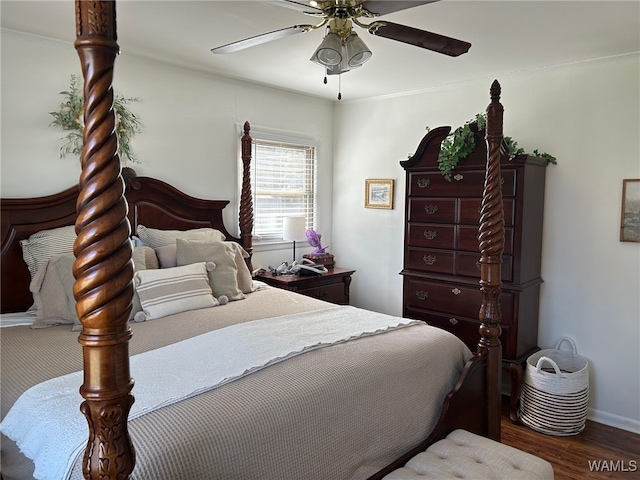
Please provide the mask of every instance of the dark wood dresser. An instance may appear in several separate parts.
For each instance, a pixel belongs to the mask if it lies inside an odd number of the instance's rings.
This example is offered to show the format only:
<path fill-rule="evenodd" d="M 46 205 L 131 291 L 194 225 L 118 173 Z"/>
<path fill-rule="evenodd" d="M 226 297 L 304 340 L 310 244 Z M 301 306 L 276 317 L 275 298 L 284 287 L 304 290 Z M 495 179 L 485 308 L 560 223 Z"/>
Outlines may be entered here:
<path fill-rule="evenodd" d="M 481 199 L 484 186 L 486 149 L 483 133 L 479 132 L 476 150 L 455 168 L 450 182 L 446 180 L 438 169 L 437 159 L 441 143 L 449 131 L 446 126 L 427 133 L 414 156 L 400 163 L 406 171 L 405 234 L 403 280 L 403 316 L 419 319 L 452 332 L 464 341 L 473 352 L 477 350 L 479 307 L 483 300 L 479 288 L 480 271 L 478 235 Z M 510 161 L 505 151 L 501 164 L 503 204 L 505 215 L 505 245 L 503 253 L 501 303 L 503 359 L 506 367 L 510 367 L 511 393 L 517 395 L 521 382 L 522 369 L 518 367 L 537 349 L 539 291 L 542 280 L 540 276 L 546 159 L 522 155 Z"/>
<path fill-rule="evenodd" d="M 356 271 L 335 267 L 327 269 L 327 273 L 320 275 L 273 275 L 267 272 L 258 274 L 255 278 L 268 284 L 275 287 L 292 291 L 336 304 L 349 305 L 349 290 L 351 281 L 351 277 Z"/>

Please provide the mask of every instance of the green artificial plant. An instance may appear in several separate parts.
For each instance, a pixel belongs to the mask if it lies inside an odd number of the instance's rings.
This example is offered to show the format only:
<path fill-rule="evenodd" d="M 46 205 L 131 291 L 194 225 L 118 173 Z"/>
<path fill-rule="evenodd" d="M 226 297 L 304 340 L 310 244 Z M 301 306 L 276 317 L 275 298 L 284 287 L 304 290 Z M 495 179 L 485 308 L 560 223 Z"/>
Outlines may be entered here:
<path fill-rule="evenodd" d="M 70 85 L 69 90 L 59 92 L 66 100 L 60 104 L 60 109 L 55 112 L 49 112 L 54 118 L 50 125 L 57 127 L 68 133 L 61 139 L 67 141 L 60 147 L 60 158 L 70 154 L 80 157 L 83 144 L 83 134 L 84 126 L 83 121 L 84 95 L 78 90 L 76 74 L 70 76 Z M 131 140 L 137 133 L 141 133 L 142 125 L 139 118 L 127 108 L 129 104 L 139 102 L 139 98 L 131 97 L 125 97 L 121 95 L 115 94 L 113 104 L 115 115 L 115 130 L 118 146 L 117 153 L 124 162 L 140 163 L 134 155 L 131 146 Z"/>
<path fill-rule="evenodd" d="M 476 131 L 483 131 L 486 127 L 486 113 L 478 113 L 475 117 L 453 131 L 442 141 L 438 161 L 439 168 L 443 176 L 451 182 L 452 172 L 458 164 L 460 160 L 465 158 L 475 150 L 476 146 Z M 517 143 L 512 137 L 504 136 L 504 141 L 508 149 L 510 160 L 521 154 L 525 153 L 523 149 L 518 147 Z M 547 153 L 541 153 L 536 149 L 532 153 L 539 157 L 547 159 L 550 163 L 557 164 L 556 158 Z M 429 126 L 426 131 L 430 131 Z"/>

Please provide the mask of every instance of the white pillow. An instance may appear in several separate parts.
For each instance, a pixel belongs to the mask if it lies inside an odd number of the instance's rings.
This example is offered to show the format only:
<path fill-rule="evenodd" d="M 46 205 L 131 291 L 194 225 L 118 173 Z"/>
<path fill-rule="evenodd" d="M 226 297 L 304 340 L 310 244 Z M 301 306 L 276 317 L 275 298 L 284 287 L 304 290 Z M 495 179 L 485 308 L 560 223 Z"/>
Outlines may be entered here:
<path fill-rule="evenodd" d="M 151 320 L 186 311 L 217 306 L 219 303 L 213 295 L 209 284 L 207 268 L 214 269 L 216 267 L 210 263 L 201 262 L 188 265 L 163 269 L 138 271 L 134 276 L 134 281 L 143 311 L 143 315 L 138 314 L 133 318 L 137 321 Z"/>
<path fill-rule="evenodd" d="M 143 225 L 138 225 L 136 233 L 145 245 L 155 249 L 166 245 L 175 244 L 177 238 L 189 240 L 212 241 L 224 241 L 226 237 L 220 231 L 210 228 L 202 228 L 183 231 L 179 230 L 161 230 L 147 227 Z"/>

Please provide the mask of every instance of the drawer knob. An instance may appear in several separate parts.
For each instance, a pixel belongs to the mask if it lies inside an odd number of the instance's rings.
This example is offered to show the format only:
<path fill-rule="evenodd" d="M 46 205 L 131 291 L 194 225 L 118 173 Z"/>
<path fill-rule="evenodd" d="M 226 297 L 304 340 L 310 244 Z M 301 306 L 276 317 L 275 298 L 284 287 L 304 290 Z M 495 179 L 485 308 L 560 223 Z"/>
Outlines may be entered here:
<path fill-rule="evenodd" d="M 480 261 L 477 261 L 475 264 L 478 270 L 481 270 L 481 265 Z"/>
<path fill-rule="evenodd" d="M 455 318 L 450 318 L 449 321 L 452 325 L 456 325 L 458 324 L 458 320 Z"/>
<path fill-rule="evenodd" d="M 430 185 L 430 179 L 420 178 L 417 180 L 417 184 L 419 188 L 425 188 Z"/>
<path fill-rule="evenodd" d="M 423 262 L 424 260 L 425 264 L 430 266 L 435 264 L 437 260 L 436 256 L 430 255 L 426 255 L 423 258 Z"/>
<path fill-rule="evenodd" d="M 460 291 L 457 287 L 452 289 L 452 293 L 457 296 L 458 295 L 463 292 L 461 290 Z"/>
<path fill-rule="evenodd" d="M 462 174 L 458 173 L 459 174 L 457 174 L 453 177 L 456 181 L 460 181 L 465 177 Z"/>
<path fill-rule="evenodd" d="M 438 212 L 438 207 L 437 205 L 429 204 L 424 207 L 426 213 L 430 215 L 432 215 Z"/>
<path fill-rule="evenodd" d="M 432 240 L 436 238 L 437 236 L 437 232 L 432 230 L 426 230 L 423 232 L 426 239 L 428 240 Z"/>
<path fill-rule="evenodd" d="M 416 295 L 419 300 L 425 300 L 429 297 L 429 293 L 425 291 L 421 290 L 417 291 L 416 290 Z"/>

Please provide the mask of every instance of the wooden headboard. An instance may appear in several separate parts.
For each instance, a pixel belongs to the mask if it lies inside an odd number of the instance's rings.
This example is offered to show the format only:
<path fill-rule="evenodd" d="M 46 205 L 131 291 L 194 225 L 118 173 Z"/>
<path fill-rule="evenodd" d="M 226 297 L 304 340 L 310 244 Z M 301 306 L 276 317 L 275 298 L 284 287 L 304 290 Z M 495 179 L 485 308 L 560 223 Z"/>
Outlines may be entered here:
<path fill-rule="evenodd" d="M 244 189 L 240 204 L 240 239 L 229 233 L 223 222 L 223 210 L 230 202 L 226 200 L 206 200 L 193 197 L 160 180 L 149 177 L 138 177 L 132 169 L 124 168 L 125 195 L 128 206 L 128 217 L 132 233 L 141 224 L 151 228 L 184 230 L 194 228 L 210 227 L 221 231 L 229 240 L 238 242 L 252 255 L 252 240 L 251 233 L 253 222 L 250 185 Z M 2 313 L 25 311 L 34 303 L 29 289 L 30 277 L 19 242 L 40 231 L 74 224 L 77 217 L 76 207 L 79 191 L 75 186 L 55 195 L 33 198 L 9 198 L 1 200 L 1 268 L 0 272 L 1 302 L 0 306 Z M 248 143 L 250 148 L 249 124 L 246 122 L 242 143 Z M 245 175 L 243 181 L 249 182 L 249 175 Z M 247 260 L 251 269 L 250 256 Z"/>

